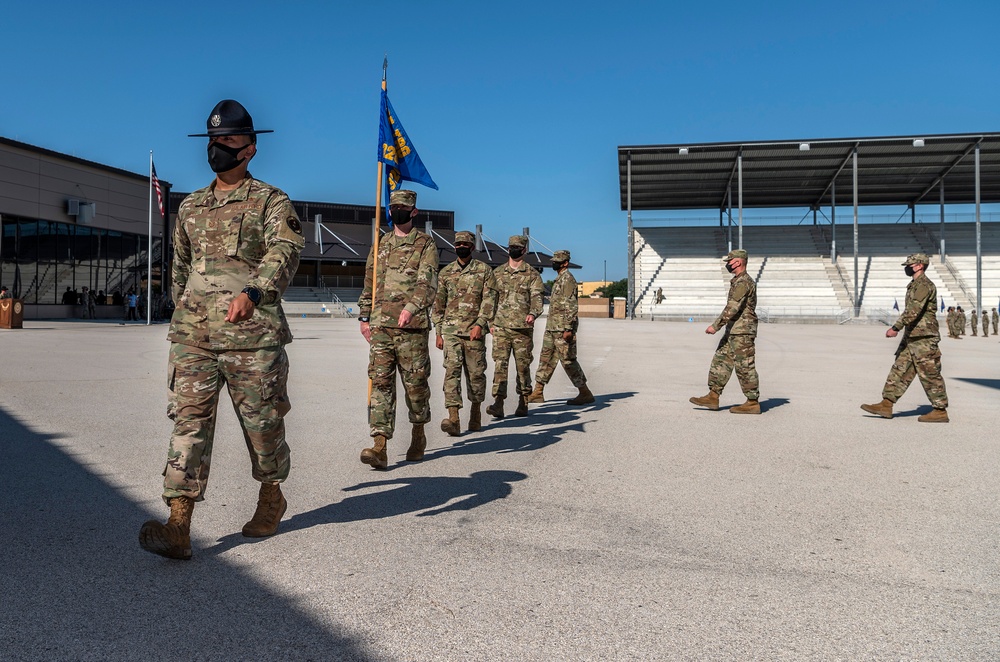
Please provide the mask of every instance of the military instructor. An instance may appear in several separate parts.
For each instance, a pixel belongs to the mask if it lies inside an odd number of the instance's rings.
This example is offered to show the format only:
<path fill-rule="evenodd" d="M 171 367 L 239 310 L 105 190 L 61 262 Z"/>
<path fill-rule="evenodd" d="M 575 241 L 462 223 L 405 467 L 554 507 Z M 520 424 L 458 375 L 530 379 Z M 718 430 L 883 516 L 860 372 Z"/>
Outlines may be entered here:
<path fill-rule="evenodd" d="M 290 456 L 285 437 L 284 417 L 290 409 L 286 388 L 289 363 L 283 346 L 293 340 L 279 301 L 296 270 L 304 243 L 300 222 L 286 193 L 251 176 L 247 166 L 257 152 L 256 135 L 270 130 L 255 130 L 250 113 L 236 100 L 222 100 L 209 114 L 206 133 L 193 136 L 208 137 L 207 158 L 216 179 L 208 186 L 187 196 L 179 207 L 173 236 L 172 293 L 176 305 L 169 330 L 168 414 L 174 423 L 164 475 L 163 497 L 171 512 L 165 525 L 153 520 L 142 525 L 139 538 L 142 549 L 173 559 L 191 558 L 190 525 L 194 504 L 205 499 L 220 392 L 226 385 L 249 452 L 253 478 L 261 483 L 256 511 L 241 531 L 245 537 L 274 535 L 287 504 L 279 486 L 289 475 Z"/>

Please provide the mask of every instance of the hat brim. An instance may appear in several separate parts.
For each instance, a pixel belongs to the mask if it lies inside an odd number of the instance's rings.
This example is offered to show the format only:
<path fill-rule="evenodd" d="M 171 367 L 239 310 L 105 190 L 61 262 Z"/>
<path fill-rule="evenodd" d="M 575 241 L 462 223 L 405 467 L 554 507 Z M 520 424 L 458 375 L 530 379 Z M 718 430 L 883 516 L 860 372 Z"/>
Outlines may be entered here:
<path fill-rule="evenodd" d="M 211 130 L 206 133 L 192 134 L 188 134 L 188 137 L 212 137 L 234 135 L 253 135 L 267 133 L 273 133 L 273 130 L 257 130 L 235 129 L 221 129 L 219 130 L 211 131 Z"/>

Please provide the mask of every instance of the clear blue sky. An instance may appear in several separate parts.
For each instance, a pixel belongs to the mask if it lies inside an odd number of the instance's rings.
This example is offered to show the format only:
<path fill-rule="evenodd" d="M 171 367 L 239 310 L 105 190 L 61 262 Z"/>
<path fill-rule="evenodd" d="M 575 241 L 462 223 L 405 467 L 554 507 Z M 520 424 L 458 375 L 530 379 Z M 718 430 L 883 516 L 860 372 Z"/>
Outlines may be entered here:
<path fill-rule="evenodd" d="M 210 182 L 204 140 L 185 137 L 205 129 L 205 118 L 218 99 L 234 98 L 247 105 L 258 127 L 277 130 L 262 137 L 252 171 L 298 199 L 374 204 L 378 120 L 382 54 L 389 53 L 389 97 L 440 191 L 417 187 L 422 208 L 454 209 L 459 229 L 482 223 L 488 236 L 502 242 L 525 226 L 551 249 L 569 248 L 584 280 L 601 280 L 606 259 L 609 279 L 625 278 L 625 214 L 618 203 L 617 145 L 997 131 L 1000 100 L 999 4 L 992 2 L 910 2 L 650 2 L 500 3 L 180 2 L 162 3 L 61 2 L 7 3 L 0 29 L 5 57 L 0 72 L 0 135 L 137 172 L 146 172 L 149 149 L 154 150 L 159 175 L 180 191 L 191 191 Z"/>

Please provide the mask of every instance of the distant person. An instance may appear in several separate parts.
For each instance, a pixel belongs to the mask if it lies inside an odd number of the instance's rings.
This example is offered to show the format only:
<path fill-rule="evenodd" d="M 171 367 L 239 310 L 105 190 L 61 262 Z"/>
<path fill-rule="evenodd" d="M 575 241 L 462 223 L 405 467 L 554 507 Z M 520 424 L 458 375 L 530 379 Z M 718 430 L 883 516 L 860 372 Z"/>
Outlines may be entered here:
<path fill-rule="evenodd" d="M 991 308 L 991 314 L 993 327 L 993 331 L 994 335 L 998 335 L 998 326 L 1000 326 L 1000 316 L 996 308 Z"/>
<path fill-rule="evenodd" d="M 552 257 L 551 264 L 557 275 L 552 287 L 550 303 L 539 361 L 535 377 L 536 382 L 534 389 L 527 399 L 528 403 L 545 403 L 544 387 L 549 381 L 556 367 L 560 362 L 574 387 L 578 388 L 578 395 L 566 402 L 570 405 L 581 405 L 593 403 L 595 399 L 587 384 L 587 378 L 577 359 L 578 301 L 577 282 L 569 271 L 570 255 L 569 250 L 556 250 Z"/>
<path fill-rule="evenodd" d="M 138 321 L 137 311 L 138 309 L 138 297 L 134 291 L 130 290 L 127 296 L 127 308 L 126 321 L 132 320 L 133 321 Z"/>
<path fill-rule="evenodd" d="M 731 251 L 724 259 L 728 271 L 732 274 L 727 303 L 719 318 L 705 329 L 707 334 L 715 334 L 725 326 L 725 333 L 719 343 L 710 365 L 708 381 L 709 391 L 707 395 L 688 399 L 692 404 L 712 410 L 718 410 L 720 397 L 734 370 L 747 400 L 744 404 L 732 407 L 729 413 L 744 414 L 760 414 L 759 395 L 759 379 L 755 364 L 755 341 L 757 333 L 758 321 L 755 310 L 757 301 L 756 284 L 746 270 L 748 259 L 748 251 L 737 249 Z"/>
<path fill-rule="evenodd" d="M 12 298 L 12 296 L 7 287 L 8 286 L 0 286 L 0 299 L 8 299 Z"/>
<path fill-rule="evenodd" d="M 937 291 L 935 284 L 924 274 L 930 259 L 926 254 L 918 253 L 908 256 L 903 264 L 906 274 L 912 278 L 907 288 L 905 310 L 885 334 L 887 338 L 895 338 L 902 329 L 903 337 L 896 351 L 896 359 L 885 382 L 881 403 L 860 405 L 864 411 L 888 419 L 893 418 L 893 406 L 908 388 L 915 376 L 919 376 L 922 385 L 933 408 L 931 412 L 918 417 L 919 422 L 950 422 L 947 412 L 948 400 L 945 385 L 941 372 L 941 353 L 939 347 L 940 334 L 936 314 Z"/>
<path fill-rule="evenodd" d="M 123 296 L 121 292 L 117 289 L 112 292 L 112 305 L 121 307 L 123 304 Z"/>
<path fill-rule="evenodd" d="M 88 287 L 83 287 L 83 296 L 86 314 L 85 313 L 85 318 L 96 319 L 96 296 L 93 290 L 89 289 Z"/>
<path fill-rule="evenodd" d="M 103 290 L 99 290 L 99 291 L 96 297 L 96 305 L 107 305 L 107 296 Z"/>
<path fill-rule="evenodd" d="M 662 287 L 658 287 L 655 294 L 655 303 L 660 304 L 663 302 L 664 298 Z"/>
<path fill-rule="evenodd" d="M 978 318 L 977 313 L 975 309 L 973 309 L 969 317 L 969 321 L 971 329 L 971 335 L 974 337 L 978 335 Z"/>
<path fill-rule="evenodd" d="M 982 309 L 981 318 L 982 316 L 982 322 L 983 336 L 984 338 L 989 336 L 989 328 L 990 320 L 988 312 L 984 309 Z"/>
<path fill-rule="evenodd" d="M 247 166 L 258 150 L 252 118 L 243 106 L 234 100 L 223 100 L 211 111 L 207 123 L 208 163 L 216 176 L 211 184 L 188 195 L 179 207 L 173 235 L 172 296 L 181 304 L 168 332 L 169 417 L 174 421 L 163 477 L 163 498 L 171 510 L 166 524 L 150 519 L 140 529 L 140 545 L 144 550 L 173 559 L 191 558 L 190 522 L 195 504 L 205 498 L 221 390 L 227 388 L 249 453 L 253 479 L 260 484 L 256 510 L 241 532 L 250 539 L 275 534 L 288 505 L 279 485 L 287 478 L 291 464 L 283 419 L 290 409 L 286 387 L 289 364 L 284 346 L 293 339 L 279 301 L 297 268 L 304 243 L 301 224 L 286 193 L 251 176 Z"/>
<path fill-rule="evenodd" d="M 958 333 L 959 337 L 963 336 L 965 335 L 966 323 L 967 319 L 964 310 L 961 306 L 958 306 L 957 311 L 957 321 L 956 328 L 958 329 Z"/>
<path fill-rule="evenodd" d="M 65 305 L 76 305 L 77 301 L 77 296 L 70 286 L 67 286 L 65 291 L 62 296 L 61 303 Z"/>

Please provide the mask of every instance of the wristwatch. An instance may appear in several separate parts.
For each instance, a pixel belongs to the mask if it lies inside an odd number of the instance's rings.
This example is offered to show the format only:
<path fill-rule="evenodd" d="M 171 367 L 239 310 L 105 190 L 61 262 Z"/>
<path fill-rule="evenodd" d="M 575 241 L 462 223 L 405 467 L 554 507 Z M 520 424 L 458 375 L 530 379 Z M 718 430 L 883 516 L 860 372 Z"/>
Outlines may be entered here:
<path fill-rule="evenodd" d="M 370 322 L 370 318 L 366 316 L 362 316 L 357 319 L 361 322 L 367 323 Z"/>
<path fill-rule="evenodd" d="M 262 299 L 263 294 L 260 289 L 253 287 L 247 287 L 242 290 L 242 293 L 246 294 L 247 296 L 255 306 L 259 305 Z"/>

